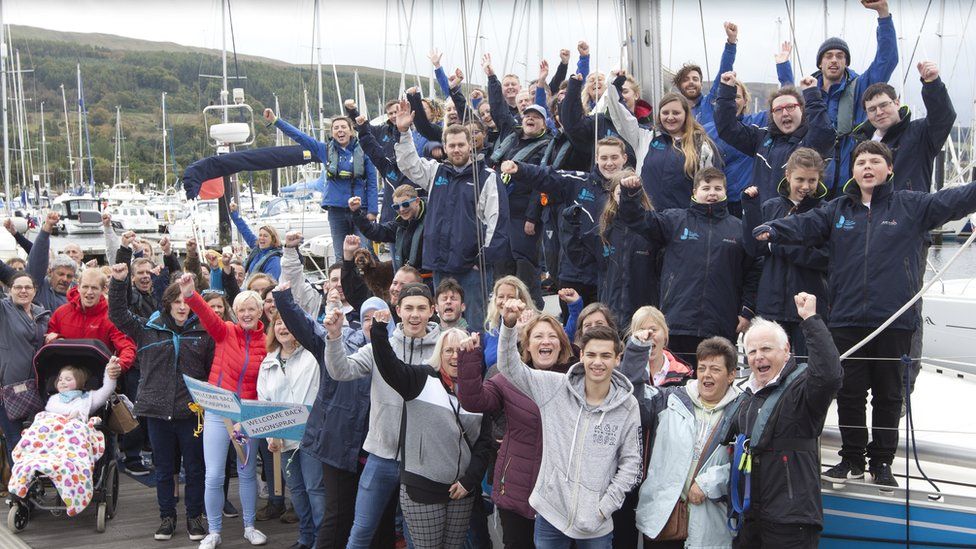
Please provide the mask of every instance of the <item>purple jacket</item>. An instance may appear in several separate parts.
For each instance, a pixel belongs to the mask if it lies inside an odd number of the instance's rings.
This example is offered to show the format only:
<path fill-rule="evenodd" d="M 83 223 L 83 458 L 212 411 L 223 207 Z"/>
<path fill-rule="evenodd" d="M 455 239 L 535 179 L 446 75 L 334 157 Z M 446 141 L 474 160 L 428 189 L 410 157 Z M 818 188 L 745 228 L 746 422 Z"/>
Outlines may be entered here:
<path fill-rule="evenodd" d="M 542 437 L 540 413 L 536 404 L 501 374 L 492 375 L 486 380 L 482 379 L 483 368 L 480 353 L 465 353 L 459 362 L 456 393 L 461 404 L 467 411 L 497 415 L 504 413 L 506 418 L 506 426 L 494 469 L 492 499 L 497 506 L 533 520 L 536 514 L 528 501 L 538 475 L 542 458 Z M 553 371 L 565 371 L 564 367 L 556 366 Z"/>

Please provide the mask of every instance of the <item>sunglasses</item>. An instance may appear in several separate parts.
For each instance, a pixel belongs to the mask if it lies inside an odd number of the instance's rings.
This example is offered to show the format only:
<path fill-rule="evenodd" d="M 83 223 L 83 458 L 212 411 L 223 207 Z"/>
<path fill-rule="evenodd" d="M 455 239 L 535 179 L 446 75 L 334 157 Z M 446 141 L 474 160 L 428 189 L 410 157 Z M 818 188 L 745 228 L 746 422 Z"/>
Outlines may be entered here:
<path fill-rule="evenodd" d="M 405 201 L 398 203 L 392 204 L 392 208 L 396 211 L 406 208 L 415 201 L 418 199 L 416 198 L 412 198 Z"/>

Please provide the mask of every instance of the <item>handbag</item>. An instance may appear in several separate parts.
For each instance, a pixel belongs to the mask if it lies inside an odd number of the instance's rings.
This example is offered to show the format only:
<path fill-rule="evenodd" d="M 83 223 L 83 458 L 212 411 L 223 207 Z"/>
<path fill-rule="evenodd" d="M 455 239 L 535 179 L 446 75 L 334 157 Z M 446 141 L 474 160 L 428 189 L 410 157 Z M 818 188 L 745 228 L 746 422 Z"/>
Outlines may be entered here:
<path fill-rule="evenodd" d="M 7 417 L 10 421 L 17 422 L 22 421 L 44 409 L 45 403 L 38 390 L 36 380 L 32 378 L 21 382 L 7 385 L 0 388 L 0 393 Z"/>
<path fill-rule="evenodd" d="M 139 426 L 138 422 L 135 418 L 129 406 L 117 395 L 113 395 L 110 402 L 111 411 L 107 423 L 108 429 L 112 432 L 123 435 L 129 433 Z"/>
<path fill-rule="evenodd" d="M 659 534 L 652 541 L 673 541 L 686 540 L 688 536 L 688 528 L 689 512 L 688 503 L 679 497 L 669 518 Z M 717 432 L 719 425 L 717 425 L 712 430 L 709 436 L 704 443 L 703 448 L 708 448 Z M 701 456 L 693 474 L 692 478 L 696 477 L 704 463 L 706 456 Z"/>

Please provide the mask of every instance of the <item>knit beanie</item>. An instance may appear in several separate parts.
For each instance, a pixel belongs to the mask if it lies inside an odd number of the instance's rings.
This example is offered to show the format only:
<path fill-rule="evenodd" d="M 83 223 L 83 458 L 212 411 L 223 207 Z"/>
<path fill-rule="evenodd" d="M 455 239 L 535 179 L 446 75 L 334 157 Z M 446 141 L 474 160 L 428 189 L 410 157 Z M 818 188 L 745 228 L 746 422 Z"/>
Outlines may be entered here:
<path fill-rule="evenodd" d="M 819 48 L 817 54 L 817 67 L 820 68 L 822 58 L 827 51 L 832 50 L 839 50 L 843 51 L 846 57 L 846 62 L 849 67 L 851 58 L 849 47 L 846 41 L 838 37 L 831 37 L 824 41 Z"/>

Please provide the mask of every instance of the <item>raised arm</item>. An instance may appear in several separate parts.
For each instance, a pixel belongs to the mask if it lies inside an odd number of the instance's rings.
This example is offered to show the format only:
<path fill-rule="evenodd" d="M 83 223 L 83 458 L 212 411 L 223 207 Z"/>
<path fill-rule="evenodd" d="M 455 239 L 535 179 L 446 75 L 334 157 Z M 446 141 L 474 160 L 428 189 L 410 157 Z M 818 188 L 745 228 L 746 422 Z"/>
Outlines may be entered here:
<path fill-rule="evenodd" d="M 618 215 L 623 222 L 650 242 L 665 246 L 670 233 L 667 226 L 667 220 L 664 214 L 660 212 L 644 210 L 640 202 L 640 197 L 643 191 L 641 179 L 637 176 L 631 176 L 624 179 L 621 183 L 620 202 Z"/>
<path fill-rule="evenodd" d="M 116 263 L 116 253 L 120 246 L 120 241 L 111 223 L 111 215 L 107 213 L 102 213 L 102 219 L 104 240 L 106 249 L 106 260 L 109 265 L 112 265 Z"/>
<path fill-rule="evenodd" d="M 42 225 L 34 242 L 31 250 L 28 255 L 27 265 L 27 269 L 39 291 L 41 287 L 47 284 L 46 277 L 50 259 L 50 242 L 51 232 L 60 219 L 59 215 L 54 212 L 49 212 L 45 221 Z"/>
<path fill-rule="evenodd" d="M 484 365 L 482 353 L 462 351 L 458 359 L 458 375 L 455 390 L 458 398 L 463 408 L 471 412 L 484 413 L 497 413 L 502 411 L 504 406 L 504 396 L 497 384 L 492 381 L 483 379 Z"/>
<path fill-rule="evenodd" d="M 400 111 L 397 116 L 397 126 L 400 133 L 400 140 L 394 146 L 397 166 L 406 177 L 423 189 L 429 191 L 440 164 L 434 160 L 422 159 L 417 152 L 410 129 L 414 115 L 405 99 L 400 101 Z"/>
<path fill-rule="evenodd" d="M 741 204 L 743 209 L 742 227 L 743 229 L 743 246 L 747 254 L 751 255 L 755 257 L 769 255 L 770 249 L 766 242 L 758 242 L 753 235 L 753 230 L 764 222 L 758 187 L 750 186 L 743 191 Z"/>
<path fill-rule="evenodd" d="M 419 133 L 425 138 L 431 141 L 440 141 L 442 138 L 442 128 L 431 123 L 427 117 L 421 99 L 419 92 L 415 88 L 411 88 L 406 95 L 411 108 L 415 115 L 414 122 L 414 126 Z"/>
<path fill-rule="evenodd" d="M 360 117 L 356 119 L 357 124 L 356 128 L 359 136 L 359 144 L 367 158 L 385 175 L 392 171 L 399 171 L 394 161 L 386 156 L 382 147 L 378 144 L 375 136 L 372 131 L 368 121 L 365 117 Z M 392 177 L 388 179 L 397 179 L 397 177 Z"/>
<path fill-rule="evenodd" d="M 366 377 L 371 374 L 374 361 L 372 349 L 370 344 L 365 345 L 352 354 L 348 356 L 342 339 L 342 331 L 344 316 L 340 308 L 332 308 L 326 315 L 323 325 L 327 333 L 326 339 L 325 360 L 326 368 L 330 377 L 337 381 L 351 381 Z"/>
<path fill-rule="evenodd" d="M 230 204 L 230 217 L 247 245 L 252 249 L 257 247 L 257 237 L 250 228 L 245 220 L 241 217 L 236 203 L 232 202 Z"/>
<path fill-rule="evenodd" d="M 286 234 L 281 261 L 281 276 L 279 281 L 287 284 L 290 289 L 287 293 L 293 296 L 301 310 L 311 315 L 316 315 L 321 307 L 322 296 L 306 279 L 303 272 L 302 260 L 297 248 L 302 240 L 302 234 L 296 231 L 291 231 Z"/>
<path fill-rule="evenodd" d="M 935 193 L 914 193 L 910 196 L 918 202 L 917 214 L 920 220 L 922 229 L 932 230 L 951 220 L 962 218 L 976 210 L 976 181 L 967 184 L 941 190 Z"/>
<path fill-rule="evenodd" d="M 833 202 L 826 207 L 816 208 L 803 213 L 765 222 L 753 230 L 753 236 L 761 242 L 768 241 L 777 244 L 799 244 L 817 246 L 825 242 L 830 238 L 833 215 Z"/>
<path fill-rule="evenodd" d="M 938 66 L 931 62 L 919 62 L 918 67 L 922 81 L 921 96 L 927 112 L 924 122 L 926 131 L 925 136 L 929 154 L 934 156 L 941 150 L 950 133 L 956 119 L 956 113 L 945 85 L 939 76 Z"/>
<path fill-rule="evenodd" d="M 115 355 L 110 360 L 109 364 L 107 365 L 103 374 L 103 382 L 101 387 L 91 392 L 90 397 L 90 407 L 88 413 L 92 414 L 106 404 L 111 396 L 115 391 L 117 384 L 117 378 L 118 373 L 111 373 L 117 371 L 121 366 L 118 364 L 119 360 Z"/>
<path fill-rule="evenodd" d="M 868 8 L 878 11 L 878 21 L 876 33 L 876 39 L 877 43 L 876 54 L 870 66 L 861 75 L 858 81 L 856 98 L 859 104 L 864 90 L 875 82 L 888 82 L 899 61 L 898 52 L 897 37 L 892 18 L 888 10 L 887 1 L 879 2 L 872 2 L 873 6 Z M 857 110 L 862 110 L 863 106 L 859 106 Z"/>
<path fill-rule="evenodd" d="M 134 340 L 139 340 L 145 324 L 145 320 L 135 316 L 128 309 L 127 285 L 128 281 L 128 265 L 119 263 L 112 266 L 113 274 L 109 287 L 108 304 L 108 318 L 120 331 Z"/>
<path fill-rule="evenodd" d="M 629 111 L 621 101 L 619 86 L 622 86 L 622 82 L 618 83 L 622 74 L 615 79 L 613 85 L 608 87 L 608 112 L 615 128 L 622 138 L 632 146 L 636 156 L 636 166 L 642 166 L 649 147 L 655 136 L 654 132 L 640 126 L 634 114 Z"/>
<path fill-rule="evenodd" d="M 383 223 L 375 221 L 370 221 L 358 203 L 353 210 L 353 202 L 356 198 L 355 196 L 350 202 L 350 209 L 352 209 L 352 219 L 357 228 L 368 239 L 373 242 L 395 242 L 396 234 L 396 221 L 387 221 Z"/>
<path fill-rule="evenodd" d="M 593 146 L 595 117 L 587 115 L 580 100 L 583 84 L 583 76 L 578 73 L 569 78 L 565 98 L 560 102 L 559 107 L 560 120 L 564 133 L 568 136 L 574 147 L 590 150 Z"/>
<path fill-rule="evenodd" d="M 795 298 L 798 314 L 802 320 L 800 325 L 806 339 L 809 354 L 808 363 L 809 377 L 805 387 L 804 397 L 808 408 L 815 417 L 824 415 L 842 384 L 843 374 L 839 352 L 824 321 L 816 312 L 816 296 L 800 292 Z"/>
<path fill-rule="evenodd" d="M 134 341 L 118 329 L 115 325 L 109 324 L 108 335 L 114 349 L 115 354 L 119 359 L 119 364 L 123 371 L 128 371 L 134 365 L 136 357 L 136 347 Z"/>
<path fill-rule="evenodd" d="M 560 52 L 560 62 L 552 78 L 548 84 L 551 95 L 556 95 L 562 82 L 566 79 L 570 54 L 569 49 L 562 49 Z"/>
<path fill-rule="evenodd" d="M 504 161 L 499 168 L 503 174 L 510 176 L 512 182 L 519 186 L 524 185 L 535 191 L 548 194 L 554 202 L 567 202 L 575 198 L 573 195 L 577 185 L 585 183 L 588 179 L 588 174 L 583 172 L 555 170 L 550 166 L 540 166 L 512 161 Z"/>
<path fill-rule="evenodd" d="M 391 345 L 388 337 L 389 311 L 376 311 L 371 329 L 372 352 L 376 367 L 385 382 L 407 401 L 417 398 L 423 390 L 432 368 L 424 364 L 416 365 L 406 364 L 397 357 Z"/>
<path fill-rule="evenodd" d="M 228 336 L 229 330 L 227 323 L 220 318 L 216 314 L 195 290 L 192 275 L 187 274 L 183 274 L 179 281 L 182 294 L 186 303 L 190 308 L 199 318 L 204 328 L 217 343 L 222 342 Z"/>
<path fill-rule="evenodd" d="M 754 157 L 763 138 L 766 130 L 745 124 L 738 119 L 736 112 L 735 96 L 737 91 L 734 83 L 736 78 L 735 73 L 727 72 L 720 77 L 722 81 L 719 85 L 714 111 L 714 118 L 719 137 L 744 154 Z"/>
<path fill-rule="evenodd" d="M 713 80 L 709 93 L 709 97 L 714 97 L 718 89 L 721 76 L 725 73 L 733 70 L 737 51 L 737 35 L 738 29 L 736 24 L 729 22 L 725 22 L 724 27 L 727 38 L 723 50 L 717 75 Z"/>
<path fill-rule="evenodd" d="M 499 142 L 515 130 L 517 122 L 504 98 L 500 81 L 493 72 L 488 78 L 488 88 L 487 90 L 491 116 L 494 121 L 499 132 Z"/>
<path fill-rule="evenodd" d="M 803 138 L 800 146 L 810 147 L 817 151 L 824 157 L 828 157 L 836 140 L 836 131 L 828 116 L 826 103 L 824 102 L 821 90 L 816 84 L 816 80 L 810 76 L 802 78 L 800 85 L 805 102 L 804 115 L 808 129 L 806 134 Z"/>
<path fill-rule="evenodd" d="M 272 111 L 273 125 L 283 133 L 305 149 L 315 155 L 320 162 L 326 162 L 327 156 L 325 143 L 320 142 L 310 135 L 306 134 L 280 118 L 275 117 Z M 266 119 L 268 116 L 269 108 L 265 113 Z"/>
<path fill-rule="evenodd" d="M 525 309 L 525 304 L 519 300 L 507 300 L 504 305 L 502 313 L 503 321 L 499 329 L 497 369 L 514 385 L 528 396 L 540 407 L 550 400 L 562 386 L 564 382 L 564 375 L 553 372 L 532 369 L 521 360 L 517 347 L 517 330 L 515 326 L 517 320 Z"/>

